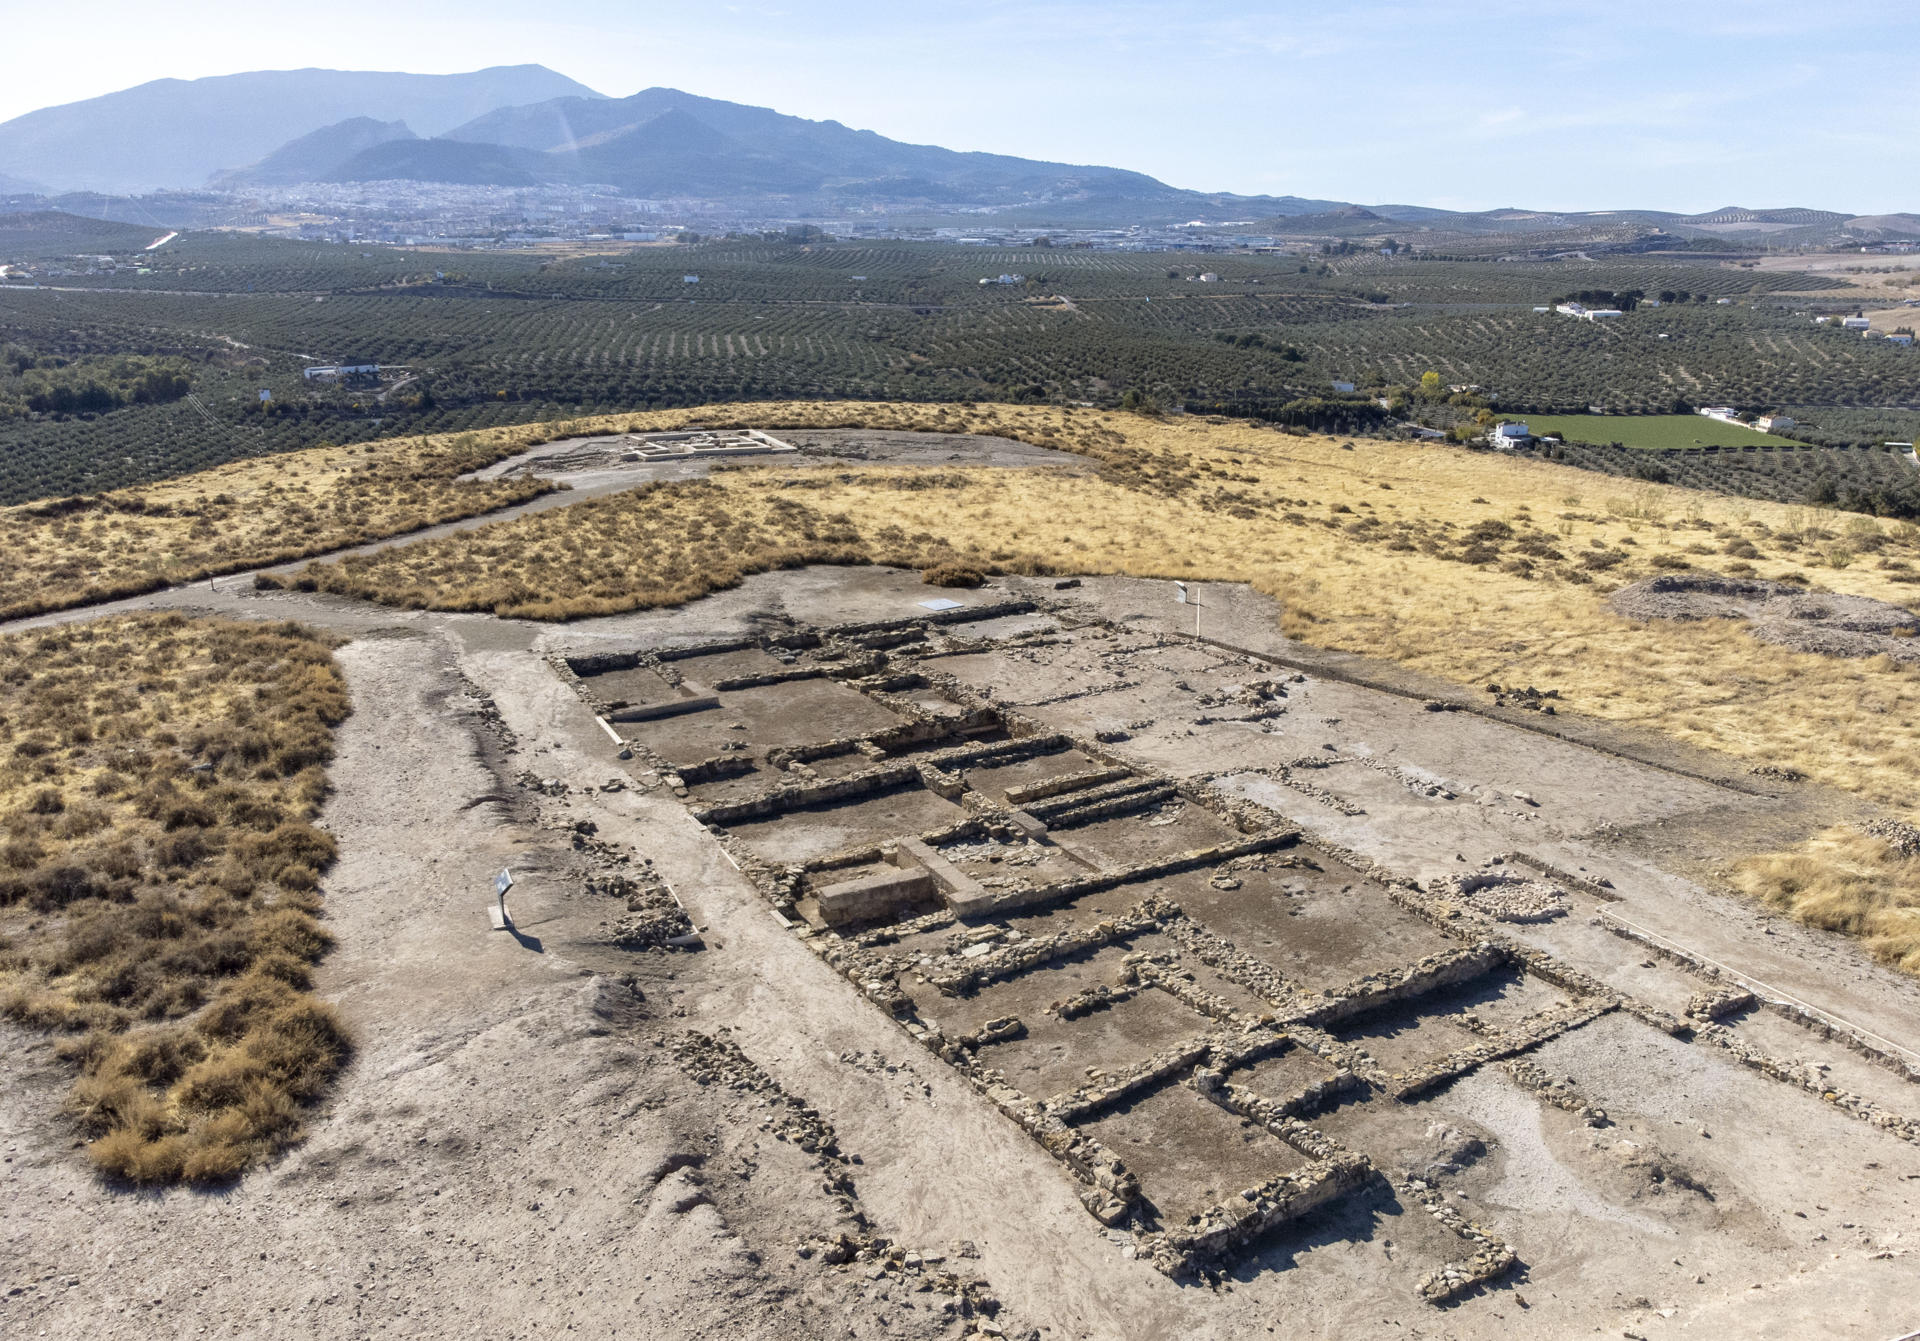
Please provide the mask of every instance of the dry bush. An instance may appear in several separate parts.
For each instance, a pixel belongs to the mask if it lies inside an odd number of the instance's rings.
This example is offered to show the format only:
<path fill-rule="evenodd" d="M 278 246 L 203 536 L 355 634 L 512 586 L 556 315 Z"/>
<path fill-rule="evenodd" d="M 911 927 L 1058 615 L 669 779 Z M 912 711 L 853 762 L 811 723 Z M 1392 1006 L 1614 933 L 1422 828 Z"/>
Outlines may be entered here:
<path fill-rule="evenodd" d="M 922 575 L 922 583 L 939 587 L 958 588 L 972 588 L 982 586 L 987 578 L 977 568 L 955 565 L 936 565 L 925 570 Z"/>
<path fill-rule="evenodd" d="M 1920 857 L 1913 845 L 1842 826 L 1821 833 L 1796 850 L 1753 857 L 1737 865 L 1731 878 L 1736 887 L 1807 924 L 1857 937 L 1875 958 L 1911 973 L 1920 974 Z"/>
<path fill-rule="evenodd" d="M 22 1025 L 65 1032 L 62 1050 L 80 1069 L 69 1103 L 101 1170 L 141 1183 L 223 1180 L 299 1135 L 302 1109 L 320 1095 L 349 1053 L 345 1031 L 330 1007 L 306 994 L 310 967 L 329 947 L 314 878 L 334 857 L 333 839 L 310 822 L 323 795 L 334 726 L 350 711 L 345 685 L 326 643 L 306 629 L 167 615 L 111 619 L 0 639 L 0 821 L 11 836 L 0 882 L 0 1014 Z"/>

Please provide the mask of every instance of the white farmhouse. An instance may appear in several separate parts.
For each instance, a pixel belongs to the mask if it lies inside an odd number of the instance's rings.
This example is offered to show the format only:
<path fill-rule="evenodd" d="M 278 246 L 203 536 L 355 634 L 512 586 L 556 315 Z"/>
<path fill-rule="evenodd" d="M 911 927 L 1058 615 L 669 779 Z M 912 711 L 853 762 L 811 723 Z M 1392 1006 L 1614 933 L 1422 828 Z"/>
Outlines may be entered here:
<path fill-rule="evenodd" d="M 376 375 L 380 370 L 380 365 L 376 362 L 364 360 L 360 361 L 347 361 L 334 365 L 322 365 L 310 366 L 302 370 L 305 380 L 321 380 Z"/>
<path fill-rule="evenodd" d="M 1509 449 L 1524 445 L 1533 438 L 1526 423 L 1502 422 L 1492 427 L 1489 433 L 1489 444 L 1497 448 Z"/>
<path fill-rule="evenodd" d="M 1786 433 L 1794 427 L 1796 421 L 1789 416 L 1782 414 L 1773 414 L 1759 417 L 1756 421 L 1757 427 L 1763 432 L 1781 434 Z"/>
<path fill-rule="evenodd" d="M 1621 316 L 1623 312 L 1617 309 L 1591 309 L 1578 302 L 1572 301 L 1556 305 L 1554 311 L 1567 316 L 1588 320 L 1606 319 Z"/>

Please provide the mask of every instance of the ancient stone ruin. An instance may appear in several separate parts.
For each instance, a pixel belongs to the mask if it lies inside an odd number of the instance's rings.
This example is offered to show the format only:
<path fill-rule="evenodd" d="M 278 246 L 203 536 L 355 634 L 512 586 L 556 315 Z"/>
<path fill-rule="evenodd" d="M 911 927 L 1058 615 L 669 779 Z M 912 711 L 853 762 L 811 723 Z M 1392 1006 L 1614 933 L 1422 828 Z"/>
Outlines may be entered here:
<path fill-rule="evenodd" d="M 1743 1064 L 1796 1085 L 1817 1083 L 1737 1039 L 1722 1022 L 1759 1004 L 1706 974 L 1683 1015 L 1619 991 L 1519 934 L 1556 920 L 1599 917 L 1613 895 L 1604 883 L 1517 853 L 1424 885 L 1347 853 L 1207 778 L 1159 776 L 1116 751 L 1126 730 L 1065 731 L 979 682 L 982 658 L 1037 658 L 1069 636 L 1112 637 L 1086 618 L 1016 600 L 892 620 L 551 659 L 618 739 L 637 783 L 679 796 L 794 935 L 1057 1160 L 1097 1225 L 1125 1237 L 1125 1252 L 1180 1280 L 1207 1278 L 1340 1202 L 1386 1197 L 1421 1210 L 1450 1249 L 1409 1267 L 1409 1289 L 1436 1305 L 1502 1277 L 1518 1259 L 1502 1236 L 1441 1194 L 1433 1169 L 1377 1135 L 1464 1075 L 1496 1066 L 1539 1102 L 1604 1128 L 1606 1111 L 1527 1059 L 1540 1046 L 1611 1014 L 1734 1053 Z M 1260 731 L 1304 677 L 1254 665 L 1244 683 L 1199 705 Z M 1314 781 L 1341 758 L 1325 752 L 1254 772 L 1350 814 L 1356 806 Z M 1832 1095 L 1840 1109 L 1913 1140 L 1914 1125 L 1853 1094 Z M 1457 799 L 1446 782 L 1360 760 L 1421 797 Z M 1475 1157 L 1464 1137 L 1449 1160 Z"/>

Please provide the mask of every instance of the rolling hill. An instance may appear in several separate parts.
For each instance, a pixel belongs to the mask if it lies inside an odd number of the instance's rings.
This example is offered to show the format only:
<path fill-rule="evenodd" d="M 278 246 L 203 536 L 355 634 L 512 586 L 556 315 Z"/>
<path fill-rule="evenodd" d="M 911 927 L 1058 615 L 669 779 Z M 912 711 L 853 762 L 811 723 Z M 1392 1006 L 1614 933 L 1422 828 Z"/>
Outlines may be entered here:
<path fill-rule="evenodd" d="M 330 179 L 330 175 L 362 152 L 396 141 L 414 142 L 420 139 L 404 121 L 381 122 L 370 117 L 353 117 L 292 140 L 252 166 L 216 174 L 208 185 L 224 189 L 239 189 L 248 186 L 289 184 Z"/>
<path fill-rule="evenodd" d="M 552 164 L 539 155 L 494 144 L 479 144 L 442 138 L 424 139 L 412 137 L 379 143 L 347 158 L 317 179 L 332 182 L 356 182 L 406 180 L 466 185 L 525 187 L 556 179 Z"/>

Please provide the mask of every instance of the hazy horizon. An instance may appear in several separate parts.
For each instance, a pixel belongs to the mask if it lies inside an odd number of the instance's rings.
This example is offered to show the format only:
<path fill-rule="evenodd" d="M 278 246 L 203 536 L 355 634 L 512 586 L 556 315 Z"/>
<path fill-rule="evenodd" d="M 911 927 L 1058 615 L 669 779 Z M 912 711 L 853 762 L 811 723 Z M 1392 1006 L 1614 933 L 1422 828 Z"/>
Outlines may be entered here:
<path fill-rule="evenodd" d="M 1765 0 L 1733 12 L 1696 4 L 1356 4 L 1333 16 L 1293 4 L 1229 3 L 1203 18 L 1144 3 L 1097 7 L 1075 0 L 1016 6 L 996 0 L 920 14 L 859 0 L 821 17 L 771 5 L 728 5 L 705 11 L 582 0 L 566 23 L 534 22 L 500 0 L 415 6 L 402 15 L 355 0 L 333 7 L 324 26 L 287 4 L 195 6 L 191 28 L 170 22 L 168 8 L 111 0 L 18 14 L 10 25 L 22 53 L 0 85 L 0 120 L 160 79 L 314 67 L 440 73 L 536 62 L 616 98 L 655 85 L 871 130 L 896 140 L 1140 171 L 1182 188 L 1477 210 L 1511 206 L 1568 213 L 1632 207 L 1692 214 L 1725 206 L 1808 206 L 1870 214 L 1920 210 L 1920 150 L 1878 90 L 1898 88 L 1920 32 L 1920 15 L 1872 3 L 1839 24 L 1809 8 Z M 70 68 L 56 56 L 72 33 L 85 32 L 86 63 Z"/>

